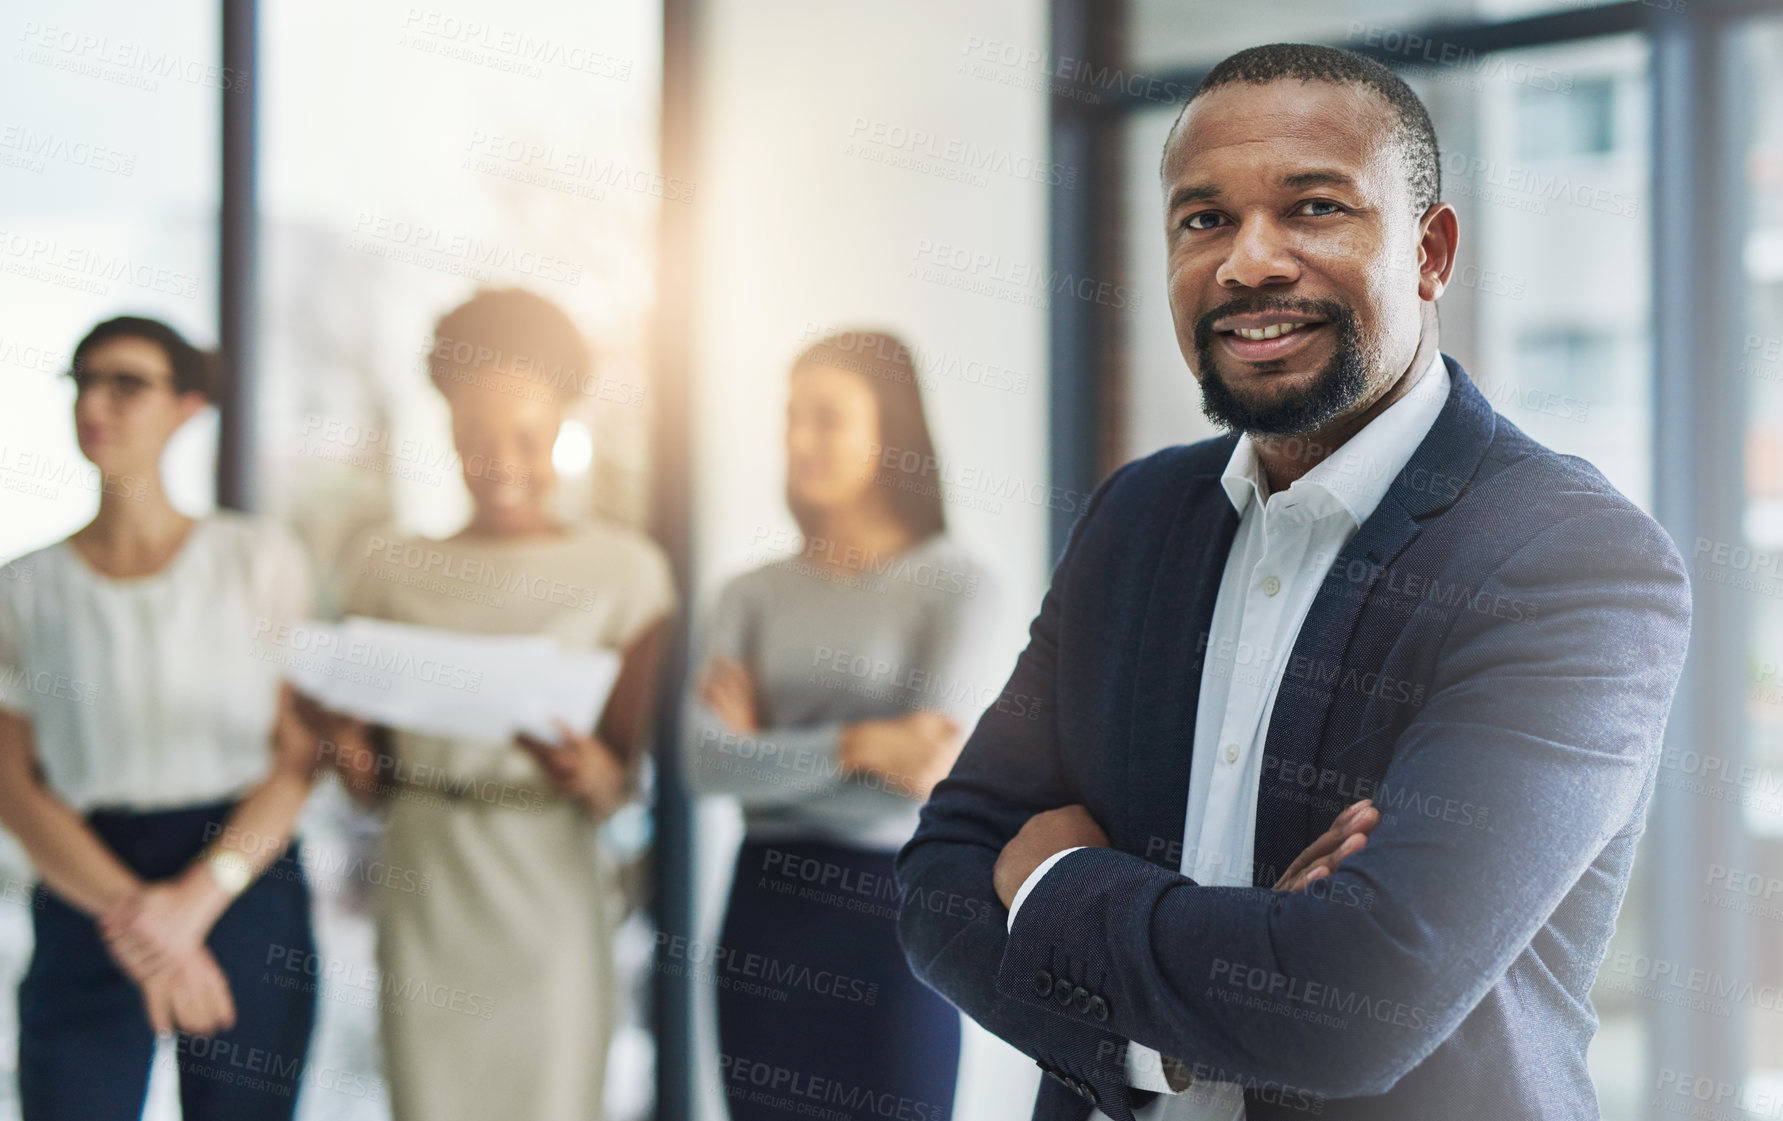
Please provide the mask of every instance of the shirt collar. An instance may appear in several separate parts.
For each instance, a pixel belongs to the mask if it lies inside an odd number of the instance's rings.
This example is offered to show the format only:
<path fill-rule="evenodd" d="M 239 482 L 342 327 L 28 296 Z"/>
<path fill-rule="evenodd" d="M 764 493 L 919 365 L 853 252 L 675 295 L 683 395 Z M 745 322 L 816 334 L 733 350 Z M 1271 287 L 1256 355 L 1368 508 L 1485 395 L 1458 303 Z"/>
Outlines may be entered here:
<path fill-rule="evenodd" d="M 1304 509 L 1306 515 L 1317 517 L 1343 511 L 1359 526 L 1375 509 L 1436 420 L 1450 394 L 1450 378 L 1439 350 L 1416 385 L 1290 486 L 1277 506 Z M 1239 438 L 1220 481 L 1240 518 L 1253 500 L 1268 501 L 1267 482 L 1250 438 Z"/>

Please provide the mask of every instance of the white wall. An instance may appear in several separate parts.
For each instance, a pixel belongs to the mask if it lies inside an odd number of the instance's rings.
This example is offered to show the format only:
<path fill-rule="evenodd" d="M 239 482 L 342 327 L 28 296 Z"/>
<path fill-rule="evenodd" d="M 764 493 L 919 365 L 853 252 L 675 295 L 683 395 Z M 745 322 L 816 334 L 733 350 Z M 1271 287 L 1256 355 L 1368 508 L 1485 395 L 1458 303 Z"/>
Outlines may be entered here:
<path fill-rule="evenodd" d="M 990 388 L 947 373 L 930 381 L 926 404 L 945 474 L 1007 473 L 1027 484 L 1047 483 L 1044 297 L 1007 278 L 1045 272 L 1047 179 L 1044 86 L 1033 65 L 986 63 L 978 54 L 1009 43 L 1018 59 L 1047 45 L 1042 0 L 925 0 L 911 4 L 790 0 L 708 0 L 701 29 L 702 135 L 696 195 L 699 227 L 695 449 L 696 575 L 703 606 L 725 577 L 763 562 L 758 535 L 795 529 L 782 501 L 785 387 L 790 360 L 823 329 L 857 324 L 897 330 L 940 371 L 997 367 L 1004 386 L 1025 377 L 1025 389 Z M 1002 676 L 1012 663 L 1049 572 L 1046 505 L 976 496 L 956 485 L 946 508 L 951 530 L 996 572 L 1004 607 Z M 957 1116 L 985 1121 L 1028 1116 L 1038 1073 L 1030 1061 L 973 1027 L 968 1032 Z M 734 813 L 715 803 L 701 813 L 700 932 L 714 936 L 738 830 Z M 706 1118 L 723 1118 L 709 992 L 701 992 L 701 1098 Z M 965 252 L 961 269 L 932 258 L 938 245 Z M 981 282 L 989 294 L 955 286 Z"/>

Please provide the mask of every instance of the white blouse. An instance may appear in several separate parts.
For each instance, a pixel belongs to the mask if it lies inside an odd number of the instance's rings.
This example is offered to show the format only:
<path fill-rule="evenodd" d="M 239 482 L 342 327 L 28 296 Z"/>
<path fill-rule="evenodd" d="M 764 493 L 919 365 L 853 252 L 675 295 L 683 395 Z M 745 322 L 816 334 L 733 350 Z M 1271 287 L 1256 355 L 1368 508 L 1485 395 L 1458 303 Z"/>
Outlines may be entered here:
<path fill-rule="evenodd" d="M 165 809 L 240 796 L 269 774 L 281 668 L 280 627 L 310 614 L 310 569 L 299 544 L 285 528 L 265 520 L 222 511 L 197 522 L 179 551 L 161 571 L 142 577 L 115 579 L 97 572 L 64 540 L 0 567 L 0 707 L 30 719 L 35 749 L 50 789 L 79 812 L 94 808 Z"/>

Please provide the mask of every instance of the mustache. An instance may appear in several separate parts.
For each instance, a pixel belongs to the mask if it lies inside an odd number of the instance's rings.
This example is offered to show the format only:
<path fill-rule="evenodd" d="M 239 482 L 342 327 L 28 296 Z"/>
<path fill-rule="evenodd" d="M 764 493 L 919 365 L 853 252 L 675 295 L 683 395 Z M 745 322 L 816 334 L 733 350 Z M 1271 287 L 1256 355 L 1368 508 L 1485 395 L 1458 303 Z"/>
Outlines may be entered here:
<path fill-rule="evenodd" d="M 1211 346 L 1214 333 L 1213 323 L 1228 316 L 1272 312 L 1288 312 L 1315 316 L 1341 326 L 1353 322 L 1353 312 L 1349 306 L 1335 299 L 1294 299 L 1282 297 L 1247 296 L 1233 299 L 1212 309 L 1198 317 L 1195 322 L 1194 336 L 1197 346 L 1204 348 Z"/>

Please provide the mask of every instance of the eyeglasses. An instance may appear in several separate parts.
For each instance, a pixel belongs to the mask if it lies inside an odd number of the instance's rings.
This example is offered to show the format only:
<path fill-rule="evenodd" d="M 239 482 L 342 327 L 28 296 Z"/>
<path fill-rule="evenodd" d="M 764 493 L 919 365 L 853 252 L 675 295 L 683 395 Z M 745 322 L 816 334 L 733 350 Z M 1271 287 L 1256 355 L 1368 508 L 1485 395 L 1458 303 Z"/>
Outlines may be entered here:
<path fill-rule="evenodd" d="M 104 389 L 113 400 L 122 402 L 138 398 L 151 390 L 161 388 L 172 389 L 172 380 L 153 379 L 130 371 L 110 373 L 88 369 L 69 370 L 63 375 L 75 385 L 77 397 L 83 396 L 93 389 Z"/>

